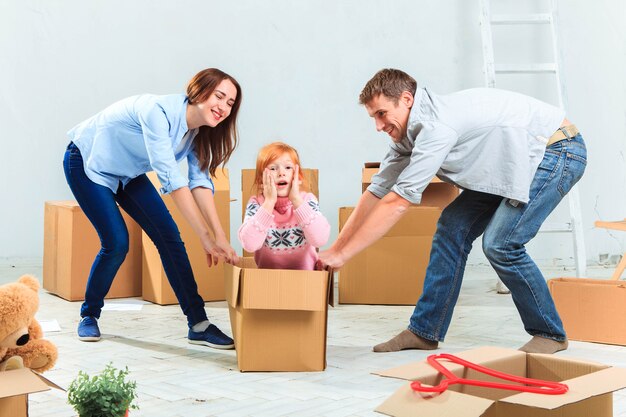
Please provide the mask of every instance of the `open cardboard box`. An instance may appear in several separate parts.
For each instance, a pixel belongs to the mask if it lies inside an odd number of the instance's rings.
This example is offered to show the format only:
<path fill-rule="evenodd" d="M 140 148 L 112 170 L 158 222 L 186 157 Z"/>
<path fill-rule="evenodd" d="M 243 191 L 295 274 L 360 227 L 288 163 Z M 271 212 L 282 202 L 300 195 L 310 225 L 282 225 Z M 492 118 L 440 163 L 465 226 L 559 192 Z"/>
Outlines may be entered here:
<path fill-rule="evenodd" d="M 206 254 L 198 237 L 190 225 L 176 206 L 170 195 L 162 195 L 163 199 L 167 208 L 171 214 L 178 227 L 188 255 L 200 296 L 206 301 L 219 301 L 224 300 L 224 268 L 222 262 L 209 268 L 206 259 Z M 157 249 L 146 233 L 142 232 L 143 261 L 142 268 L 142 299 L 161 305 L 179 304 L 175 295 L 167 278 Z M 214 199 L 217 212 L 223 229 L 228 239 L 230 238 L 230 190 L 228 169 L 217 169 L 215 178 L 212 178 L 215 188 Z M 156 187 L 160 189 L 160 183 L 155 172 L 150 172 L 148 177 Z"/>
<path fill-rule="evenodd" d="M 238 266 L 226 265 L 225 286 L 233 337 L 235 341 L 239 371 L 323 371 L 326 366 L 326 343 L 328 304 L 333 305 L 333 273 L 328 271 L 314 271 L 257 269 L 253 258 L 242 258 Z"/>
<path fill-rule="evenodd" d="M 626 281 L 576 278 L 556 278 L 548 280 L 549 288 L 569 339 L 574 340 L 621 345 L 626 346 Z"/>
<path fill-rule="evenodd" d="M 46 378 L 39 374 L 27 368 L 4 371 L 0 373 L 0 417 L 26 417 L 29 415 L 28 406 L 28 395 L 33 393 L 46 391 L 52 388 L 63 389 Z"/>
<path fill-rule="evenodd" d="M 405 384 L 375 410 L 380 413 L 397 417 L 478 417 L 558 417 L 607 417 L 613 415 L 612 392 L 626 387 L 626 369 L 552 355 L 530 354 L 516 350 L 491 347 L 483 347 L 455 354 L 464 359 L 502 372 L 530 378 L 564 382 L 570 389 L 563 395 L 547 395 L 462 385 L 452 385 L 440 395 L 430 396 L 414 392 L 409 383 Z M 375 373 L 382 376 L 411 380 L 419 380 L 428 385 L 437 385 L 443 377 L 426 362 L 422 361 Z M 465 378 L 503 382 L 496 378 L 484 375 L 476 371 L 442 361 L 444 365 L 456 375 Z"/>
<path fill-rule="evenodd" d="M 69 301 L 76 301 L 83 300 L 86 286 L 92 264 L 101 247 L 100 241 L 96 231 L 76 201 L 46 201 L 44 211 L 43 288 Z M 124 261 L 118 271 L 106 298 L 134 297 L 141 295 L 141 227 L 127 214 L 121 209 L 122 216 L 126 224 L 129 235 L 129 250 Z"/>

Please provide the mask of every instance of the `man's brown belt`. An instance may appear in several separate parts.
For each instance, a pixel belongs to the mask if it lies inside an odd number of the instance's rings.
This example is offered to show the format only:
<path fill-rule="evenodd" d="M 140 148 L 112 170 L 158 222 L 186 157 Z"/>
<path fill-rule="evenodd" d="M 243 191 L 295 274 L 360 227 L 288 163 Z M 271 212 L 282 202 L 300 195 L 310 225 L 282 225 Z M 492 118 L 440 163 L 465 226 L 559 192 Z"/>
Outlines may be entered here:
<path fill-rule="evenodd" d="M 555 143 L 565 139 L 570 139 L 576 136 L 579 132 L 575 125 L 571 124 L 572 125 L 565 126 L 558 129 L 549 139 L 546 146 L 549 146 Z"/>

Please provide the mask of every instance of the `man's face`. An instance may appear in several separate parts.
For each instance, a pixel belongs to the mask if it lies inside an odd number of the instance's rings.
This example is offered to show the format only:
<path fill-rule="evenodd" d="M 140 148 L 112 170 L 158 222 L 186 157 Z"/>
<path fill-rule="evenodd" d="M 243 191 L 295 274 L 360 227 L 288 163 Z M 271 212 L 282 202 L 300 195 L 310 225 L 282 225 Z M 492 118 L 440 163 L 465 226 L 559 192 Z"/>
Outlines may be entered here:
<path fill-rule="evenodd" d="M 371 99 L 365 106 L 368 113 L 375 121 L 377 131 L 383 131 L 387 133 L 395 143 L 400 142 L 406 134 L 408 121 L 411 108 L 413 104 L 413 95 L 405 90 L 400 97 L 397 103 L 392 99 L 381 94 Z"/>

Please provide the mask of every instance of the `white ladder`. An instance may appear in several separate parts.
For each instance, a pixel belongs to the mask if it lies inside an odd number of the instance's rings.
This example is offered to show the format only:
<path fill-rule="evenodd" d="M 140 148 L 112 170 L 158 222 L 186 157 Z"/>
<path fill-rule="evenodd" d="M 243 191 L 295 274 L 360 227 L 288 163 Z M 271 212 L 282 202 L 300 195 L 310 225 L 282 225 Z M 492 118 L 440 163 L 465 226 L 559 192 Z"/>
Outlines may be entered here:
<path fill-rule="evenodd" d="M 566 109 L 567 99 L 566 90 L 562 72 L 562 57 L 559 46 L 559 37 L 557 13 L 557 0 L 550 0 L 551 11 L 546 13 L 518 15 L 491 15 L 490 0 L 480 0 L 481 6 L 481 28 L 485 79 L 487 86 L 492 88 L 496 86 L 496 74 L 537 74 L 546 73 L 553 74 L 555 78 L 560 107 Z M 491 25 L 530 25 L 532 24 L 550 25 L 553 48 L 554 62 L 522 65 L 496 65 L 494 61 L 493 41 Z M 581 208 L 578 188 L 575 184 L 567 196 L 569 207 L 570 221 L 565 223 L 544 224 L 539 232 L 560 233 L 572 233 L 577 277 L 585 276 L 586 272 L 586 255 L 581 216 Z M 498 293 L 508 293 L 508 290 L 498 278 L 497 289 Z"/>

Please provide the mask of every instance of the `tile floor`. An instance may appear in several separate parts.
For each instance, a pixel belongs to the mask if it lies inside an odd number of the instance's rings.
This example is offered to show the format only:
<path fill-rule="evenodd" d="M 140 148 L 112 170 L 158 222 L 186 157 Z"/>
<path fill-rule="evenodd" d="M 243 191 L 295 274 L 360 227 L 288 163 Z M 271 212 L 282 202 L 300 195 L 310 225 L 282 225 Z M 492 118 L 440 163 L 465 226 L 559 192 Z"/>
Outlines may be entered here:
<path fill-rule="evenodd" d="M 328 366 L 325 372 L 305 373 L 241 373 L 237 371 L 235 351 L 219 351 L 186 343 L 185 319 L 177 306 L 144 305 L 141 311 L 105 311 L 100 321 L 104 339 L 97 343 L 79 342 L 75 336 L 80 302 L 68 302 L 42 290 L 39 320 L 58 320 L 62 331 L 50 332 L 45 336 L 59 346 L 60 356 L 55 368 L 45 375 L 65 388 L 81 369 L 91 373 L 99 371 L 110 360 L 117 366 L 129 366 L 131 377 L 138 382 L 138 410 L 131 412 L 131 417 L 278 416 L 381 416 L 373 410 L 403 382 L 374 376 L 371 372 L 423 359 L 428 353 L 413 351 L 383 354 L 372 353 L 371 348 L 376 343 L 386 340 L 404 328 L 412 311 L 411 306 L 383 306 L 339 305 L 329 311 L 327 360 Z M 517 348 L 528 340 L 509 295 L 499 295 L 494 292 L 495 276 L 488 267 L 477 266 L 468 269 L 461 294 L 447 338 L 440 351 L 452 353 L 484 345 Z M 568 350 L 557 355 L 580 358 L 626 367 L 626 347 L 572 341 Z M 30 417 L 56 417 L 75 416 L 62 391 L 51 391 L 30 395 Z M 13 281 L 23 273 L 32 273 L 41 278 L 41 265 L 24 263 L 13 265 L 7 262 L 0 265 L 0 283 Z M 223 301 L 206 304 L 210 319 L 230 334 L 227 309 Z M 626 417 L 626 390 L 614 393 L 614 416 Z M 571 271 L 545 269 L 546 277 L 571 276 Z M 610 277 L 611 269 L 596 268 L 590 271 L 589 276 Z"/>

